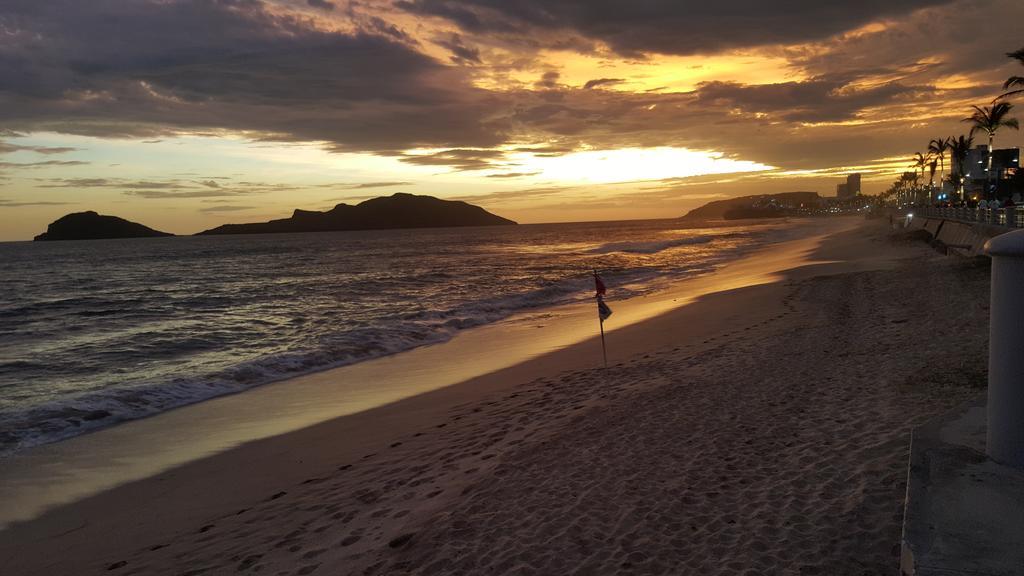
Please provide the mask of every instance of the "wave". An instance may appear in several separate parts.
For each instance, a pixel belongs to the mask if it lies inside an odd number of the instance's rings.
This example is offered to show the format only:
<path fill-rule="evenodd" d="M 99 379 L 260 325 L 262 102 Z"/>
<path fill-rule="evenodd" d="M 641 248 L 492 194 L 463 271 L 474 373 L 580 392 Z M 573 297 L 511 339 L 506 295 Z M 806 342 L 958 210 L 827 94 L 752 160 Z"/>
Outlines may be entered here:
<path fill-rule="evenodd" d="M 727 242 L 699 254 L 669 253 L 653 262 L 644 255 L 735 238 L 753 239 L 749 233 L 705 233 L 665 240 L 609 242 L 588 251 L 560 253 L 557 260 L 536 260 L 533 255 L 519 268 L 494 271 L 492 276 L 467 276 L 460 270 L 437 268 L 417 278 L 418 285 L 405 292 L 407 278 L 366 278 L 347 288 L 351 293 L 369 290 L 376 294 L 397 293 L 389 300 L 378 298 L 380 308 L 349 317 L 343 328 L 329 316 L 336 308 L 289 308 L 272 323 L 254 314 L 243 324 L 231 324 L 218 331 L 203 323 L 160 324 L 181 310 L 234 310 L 236 295 L 195 292 L 182 299 L 124 299 L 134 305 L 121 320 L 108 313 L 117 307 L 105 298 L 56 299 L 23 307 L 14 323 L 37 321 L 39 314 L 61 308 L 68 317 L 80 315 L 101 317 L 107 327 L 104 340 L 87 340 L 65 349 L 63 368 L 74 367 L 75 372 L 54 371 L 49 364 L 22 360 L 0 363 L 0 374 L 12 381 L 20 375 L 36 372 L 42 382 L 76 377 L 90 386 L 53 395 L 43 388 L 25 388 L 23 393 L 41 392 L 41 401 L 19 406 L 16 396 L 0 397 L 0 456 L 221 396 L 241 392 L 276 381 L 348 365 L 450 340 L 461 330 L 492 323 L 523 312 L 592 299 L 591 268 L 601 268 L 606 280 L 614 280 L 614 299 L 624 299 L 661 290 L 664 283 L 714 270 L 722 262 L 735 258 L 753 243 Z M 240 353 L 256 342 L 260 348 L 232 363 L 198 360 L 204 352 Z M 126 368 L 139 360 L 158 361 L 168 369 L 144 377 Z M 423 297 L 420 307 L 438 307 L 410 313 L 400 294 L 437 294 L 437 299 Z M 274 306 L 286 291 L 271 297 L 261 292 L 257 304 Z M 158 328 L 142 330 L 139 318 L 152 316 Z M 23 334 L 39 336 L 47 326 L 25 328 Z M 92 381 L 98 375 L 110 381 Z M 172 373 L 177 364 L 184 372 Z"/>
<path fill-rule="evenodd" d="M 418 312 L 380 321 L 377 327 L 362 327 L 324 336 L 319 348 L 272 354 L 243 362 L 222 370 L 193 377 L 140 382 L 68 396 L 37 405 L 27 410 L 0 410 L 0 456 L 5 456 L 29 447 L 56 441 L 220 396 L 242 392 L 269 383 L 398 353 L 425 345 L 445 342 L 462 330 L 495 322 L 529 310 L 590 300 L 592 287 L 589 272 L 581 273 L 528 291 L 478 300 L 447 310 Z M 667 274 L 650 269 L 617 270 L 615 277 L 621 285 L 616 288 L 616 297 L 624 299 L 653 291 L 657 280 Z M 172 346 L 176 351 L 204 349 L 206 340 L 194 335 L 175 342 L 164 342 L 160 347 L 167 353 Z M 693 266 L 674 270 L 673 278 L 707 271 L 707 267 Z"/>
<path fill-rule="evenodd" d="M 679 247 L 706 244 L 718 240 L 742 237 L 747 235 L 734 233 L 725 234 L 707 234 L 667 240 L 655 241 L 617 242 L 607 243 L 587 251 L 593 254 L 608 254 L 618 252 L 640 254 L 654 254 L 666 250 Z"/>

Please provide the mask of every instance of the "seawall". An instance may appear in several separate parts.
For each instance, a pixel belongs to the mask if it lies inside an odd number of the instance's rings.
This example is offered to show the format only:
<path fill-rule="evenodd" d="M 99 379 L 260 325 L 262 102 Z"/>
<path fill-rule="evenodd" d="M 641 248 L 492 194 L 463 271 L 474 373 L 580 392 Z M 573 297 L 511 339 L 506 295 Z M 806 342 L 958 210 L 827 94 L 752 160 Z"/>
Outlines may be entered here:
<path fill-rule="evenodd" d="M 988 239 L 1013 230 L 1009 227 L 979 222 L 967 222 L 942 218 L 913 216 L 907 225 L 908 229 L 922 229 L 930 233 L 934 239 L 945 245 L 949 251 L 962 255 L 975 256 L 983 255 L 983 248 Z"/>

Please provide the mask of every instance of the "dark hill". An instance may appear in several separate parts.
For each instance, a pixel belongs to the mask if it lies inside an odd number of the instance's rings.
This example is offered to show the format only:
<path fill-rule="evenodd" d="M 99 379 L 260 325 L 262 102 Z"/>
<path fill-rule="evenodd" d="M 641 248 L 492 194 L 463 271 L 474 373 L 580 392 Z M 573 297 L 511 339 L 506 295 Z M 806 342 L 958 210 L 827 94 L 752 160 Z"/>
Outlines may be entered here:
<path fill-rule="evenodd" d="M 327 212 L 295 210 L 292 217 L 263 223 L 239 224 L 226 224 L 199 234 L 246 234 L 388 229 L 407 228 L 482 226 L 517 224 L 512 221 L 492 214 L 481 208 L 461 201 L 447 201 L 433 197 L 398 193 L 388 197 L 381 197 L 367 200 L 356 205 L 339 204 Z"/>
<path fill-rule="evenodd" d="M 704 220 L 723 219 L 729 220 L 734 219 L 780 217 L 793 215 L 816 208 L 820 205 L 821 197 L 815 192 L 790 192 L 786 193 L 746 196 L 715 201 L 706 204 L 687 213 L 683 218 Z"/>
<path fill-rule="evenodd" d="M 94 211 L 67 214 L 50 224 L 46 232 L 35 237 L 35 241 L 102 239 L 174 236 L 171 234 L 155 230 L 142 225 L 114 216 L 100 215 Z"/>

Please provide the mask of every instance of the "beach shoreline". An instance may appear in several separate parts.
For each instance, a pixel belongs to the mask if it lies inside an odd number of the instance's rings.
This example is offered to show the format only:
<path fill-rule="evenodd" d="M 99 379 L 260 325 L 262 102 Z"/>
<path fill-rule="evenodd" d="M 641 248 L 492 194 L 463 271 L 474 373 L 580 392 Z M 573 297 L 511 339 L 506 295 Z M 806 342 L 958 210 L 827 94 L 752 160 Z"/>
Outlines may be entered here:
<path fill-rule="evenodd" d="M 442 512 L 466 501 L 476 486 L 500 483 L 494 472 L 520 456 L 524 446 L 564 435 L 563 423 L 607 408 L 615 395 L 642 395 L 658 388 L 664 371 L 649 369 L 639 384 L 608 384 L 640 365 L 657 364 L 652 358 L 677 358 L 683 350 L 700 363 L 702 353 L 721 356 L 721 338 L 753 340 L 753 333 L 793 319 L 792 286 L 811 278 L 893 268 L 899 259 L 928 254 L 923 246 L 880 249 L 878 226 L 869 235 L 863 227 L 848 226 L 824 245 L 810 244 L 799 263 L 780 278 L 773 272 L 755 286 L 719 284 L 723 289 L 616 330 L 610 372 L 595 371 L 593 338 L 465 381 L 301 429 L 270 436 L 53 509 L 38 518 L 6 529 L 0 555 L 16 574 L 58 573 L 68 568 L 97 573 L 115 566 L 122 573 L 174 573 L 222 562 L 223 568 L 267 566 L 307 573 L 345 566 L 343 573 L 360 573 L 398 553 Z M 565 389 L 557 418 L 540 418 L 530 412 L 544 403 L 517 405 L 518 394 L 529 396 L 548 385 Z M 287 533 L 308 531 L 309 537 L 326 545 L 312 549 Z M 501 440 L 480 443 L 485 432 L 503 421 Z M 601 380 L 593 389 L 565 384 L 589 380 Z M 489 420 L 478 421 L 502 403 L 507 406 Z M 403 500 L 402 511 L 381 502 Z M 335 497 L 355 500 L 353 505 L 331 502 Z M 411 467 L 423 470 L 403 482 Z M 464 459 L 479 460 L 475 466 L 461 466 Z"/>
<path fill-rule="evenodd" d="M 74 501 L 214 455 L 243 444 L 373 409 L 436 389 L 456 385 L 523 364 L 538 357 L 593 339 L 585 348 L 596 348 L 596 318 L 592 303 L 553 306 L 522 313 L 494 323 L 464 330 L 448 341 L 342 367 L 318 371 L 198 403 L 43 446 L 31 448 L 0 461 L 0 501 L 14 503 L 0 508 L 0 529 L 12 522 L 29 520 L 44 509 Z M 774 242 L 723 266 L 714 273 L 688 278 L 653 293 L 624 300 L 614 297 L 618 291 L 613 287 L 611 299 L 616 317 L 605 326 L 612 346 L 611 357 L 637 351 L 616 341 L 618 330 L 685 305 L 701 295 L 773 281 L 781 270 L 801 261 L 827 231 L 855 225 L 856 219 L 830 221 L 805 219 L 792 222 L 788 229 L 797 239 Z M 555 362 L 556 369 L 581 368 L 598 365 L 597 350 L 566 356 Z M 516 377 L 529 379 L 544 375 L 547 368 Z M 486 380 L 504 382 L 506 376 Z"/>

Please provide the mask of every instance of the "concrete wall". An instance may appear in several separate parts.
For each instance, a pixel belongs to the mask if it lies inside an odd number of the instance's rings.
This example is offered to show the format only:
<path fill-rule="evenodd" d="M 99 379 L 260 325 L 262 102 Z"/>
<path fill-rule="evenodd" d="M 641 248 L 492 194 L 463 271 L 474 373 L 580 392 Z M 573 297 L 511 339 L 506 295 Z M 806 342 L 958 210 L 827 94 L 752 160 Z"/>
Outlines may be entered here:
<path fill-rule="evenodd" d="M 948 246 L 951 252 L 967 255 L 982 255 L 983 246 L 988 239 L 1012 230 L 1011 228 L 981 223 L 971 223 L 935 218 L 913 217 L 908 228 L 913 229 L 923 229 L 931 233 L 933 237 Z"/>

